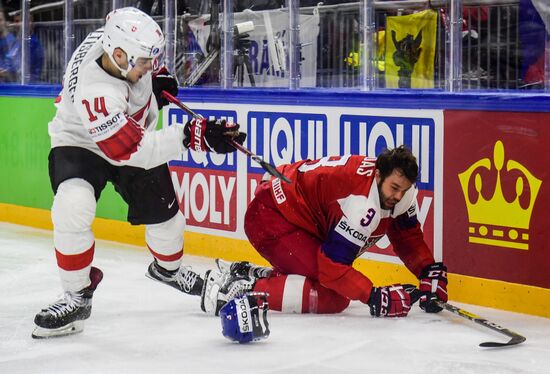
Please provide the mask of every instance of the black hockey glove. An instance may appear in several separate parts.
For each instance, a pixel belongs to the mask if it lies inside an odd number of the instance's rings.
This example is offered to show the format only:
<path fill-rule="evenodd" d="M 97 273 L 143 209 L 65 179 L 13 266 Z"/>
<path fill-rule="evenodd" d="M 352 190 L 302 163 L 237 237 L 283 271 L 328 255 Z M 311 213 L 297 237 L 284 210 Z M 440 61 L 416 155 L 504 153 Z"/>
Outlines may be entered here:
<path fill-rule="evenodd" d="M 448 299 L 447 290 L 447 268 L 441 261 L 427 266 L 421 271 L 419 289 L 422 294 L 419 305 L 422 309 L 428 313 L 437 313 L 443 309 L 434 302 L 438 300 L 446 303 Z"/>
<path fill-rule="evenodd" d="M 227 141 L 233 140 L 242 145 L 246 138 L 246 133 L 240 132 L 238 130 L 240 126 L 236 123 L 231 123 L 224 120 L 209 120 L 202 118 L 200 119 L 193 119 L 186 124 L 184 128 L 185 139 L 184 140 L 184 146 L 197 151 L 210 151 L 223 154 L 233 152 L 237 149 Z"/>
<path fill-rule="evenodd" d="M 159 110 L 170 103 L 161 95 L 161 91 L 165 90 L 173 96 L 177 96 L 178 92 L 178 82 L 176 78 L 170 74 L 166 68 L 162 67 L 158 72 L 153 75 L 152 80 L 153 92 L 155 96 L 158 106 Z"/>
<path fill-rule="evenodd" d="M 370 308 L 370 315 L 378 317 L 406 317 L 412 306 L 418 299 L 421 293 L 411 284 L 393 284 L 393 285 L 382 287 L 373 287 L 371 293 L 368 304 Z"/>

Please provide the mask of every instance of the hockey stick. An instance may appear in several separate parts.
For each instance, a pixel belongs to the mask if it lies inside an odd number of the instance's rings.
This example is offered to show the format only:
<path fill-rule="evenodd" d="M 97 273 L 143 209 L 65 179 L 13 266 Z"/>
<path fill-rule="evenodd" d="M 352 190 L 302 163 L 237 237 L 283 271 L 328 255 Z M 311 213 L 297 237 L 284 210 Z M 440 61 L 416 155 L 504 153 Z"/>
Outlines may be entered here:
<path fill-rule="evenodd" d="M 436 301 L 437 305 L 452 313 L 464 318 L 475 322 L 483 326 L 498 332 L 511 338 L 511 340 L 506 343 L 492 342 L 484 342 L 479 344 L 479 346 L 484 347 L 500 347 L 516 345 L 523 342 L 527 339 L 521 335 L 503 327 L 487 320 L 477 315 L 447 303 Z"/>
<path fill-rule="evenodd" d="M 292 183 L 290 179 L 286 177 L 275 168 L 276 167 L 263 160 L 260 156 L 256 155 L 246 148 L 232 139 L 227 139 L 226 141 L 238 150 L 245 154 L 260 165 L 267 173 L 288 183 Z M 174 104 L 186 112 L 193 117 L 197 119 L 204 118 L 199 114 L 197 114 L 175 97 L 166 91 L 162 91 L 162 95 L 170 102 Z"/>

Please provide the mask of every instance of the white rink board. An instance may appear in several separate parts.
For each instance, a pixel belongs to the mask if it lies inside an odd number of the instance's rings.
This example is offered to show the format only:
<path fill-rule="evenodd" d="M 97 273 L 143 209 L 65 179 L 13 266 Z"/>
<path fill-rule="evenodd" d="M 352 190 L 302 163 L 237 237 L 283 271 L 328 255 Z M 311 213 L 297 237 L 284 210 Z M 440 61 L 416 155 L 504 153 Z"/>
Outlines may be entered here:
<path fill-rule="evenodd" d="M 392 148 L 405 143 L 412 151 L 419 161 L 419 195 L 418 206 L 420 210 L 419 220 L 425 233 L 433 242 L 434 258 L 442 259 L 442 242 L 443 114 L 442 110 L 368 108 L 289 105 L 232 104 L 208 102 L 184 102 L 195 112 L 209 118 L 225 118 L 229 121 L 238 122 L 247 135 L 245 146 L 254 153 L 276 166 L 306 159 L 313 159 L 336 155 L 359 154 L 374 157 L 384 148 Z M 204 234 L 246 240 L 243 224 L 245 211 L 257 185 L 254 176 L 260 178 L 264 171 L 258 164 L 239 152 L 222 155 L 184 150 L 180 158 L 171 162 L 173 180 L 178 200 L 187 219 L 187 230 Z M 175 123 L 185 123 L 191 119 L 190 115 L 171 104 L 163 110 L 163 126 L 169 126 Z M 383 253 L 369 251 L 363 258 L 384 262 L 401 263 L 399 259 L 385 251 L 390 244 L 389 239 L 383 237 L 377 244 Z M 209 199 L 197 201 L 194 187 Z M 424 221 L 429 214 L 429 225 L 424 225 Z"/>
<path fill-rule="evenodd" d="M 75 336 L 46 340 L 34 340 L 30 337 L 35 313 L 52 301 L 61 292 L 52 245 L 52 232 L 0 223 L 0 373 L 190 373 L 317 373 L 408 373 L 412 374 L 447 373 L 489 374 L 548 373 L 550 366 L 550 320 L 543 318 L 460 304 L 464 308 L 526 336 L 528 341 L 519 346 L 503 349 L 482 349 L 476 345 L 487 340 L 506 341 L 500 335 L 446 312 L 430 316 L 415 306 L 409 317 L 402 319 L 376 319 L 369 316 L 367 306 L 353 302 L 349 309 L 338 315 L 285 315 L 270 311 L 271 336 L 263 342 L 246 345 L 233 344 L 223 338 L 218 318 L 204 315 L 200 310 L 199 298 L 180 294 L 173 289 L 150 280 L 143 275 L 152 257 L 143 249 L 111 242 L 97 241 L 94 265 L 103 269 L 105 276 L 94 297 L 94 309 L 83 333 Z M 184 260 L 202 273 L 214 264 L 212 259 L 188 256 Z"/>

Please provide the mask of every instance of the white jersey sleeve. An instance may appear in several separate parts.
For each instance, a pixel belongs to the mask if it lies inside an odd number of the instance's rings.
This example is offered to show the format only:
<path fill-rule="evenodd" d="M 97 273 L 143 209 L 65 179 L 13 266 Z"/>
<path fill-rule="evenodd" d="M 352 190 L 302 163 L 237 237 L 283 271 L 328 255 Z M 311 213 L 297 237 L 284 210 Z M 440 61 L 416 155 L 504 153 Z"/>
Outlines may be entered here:
<path fill-rule="evenodd" d="M 102 157 L 112 164 L 119 166 L 126 165 L 149 169 L 165 163 L 170 160 L 179 158 L 183 150 L 183 126 L 177 124 L 156 131 L 158 115 L 157 103 L 152 92 L 152 83 L 150 74 L 144 75 L 138 82 L 133 83 L 111 76 L 101 67 L 99 62 L 103 51 L 101 45 L 102 29 L 90 34 L 74 54 L 69 65 L 72 69 L 66 73 L 63 91 L 58 99 L 58 109 L 55 117 L 50 124 L 49 130 L 52 141 L 52 147 L 65 146 L 74 146 L 88 149 Z"/>
<path fill-rule="evenodd" d="M 118 165 L 124 165 L 140 167 L 148 169 L 159 165 L 178 157 L 182 151 L 183 130 L 176 125 L 155 132 L 155 127 L 157 115 L 151 109 L 152 104 L 156 104 L 151 94 L 143 107 L 138 110 L 133 114 L 129 114 L 129 105 L 127 97 L 129 97 L 128 86 L 124 81 L 112 82 L 99 80 L 94 83 L 91 82 L 76 92 L 74 104 L 81 121 L 91 138 L 108 160 Z"/>

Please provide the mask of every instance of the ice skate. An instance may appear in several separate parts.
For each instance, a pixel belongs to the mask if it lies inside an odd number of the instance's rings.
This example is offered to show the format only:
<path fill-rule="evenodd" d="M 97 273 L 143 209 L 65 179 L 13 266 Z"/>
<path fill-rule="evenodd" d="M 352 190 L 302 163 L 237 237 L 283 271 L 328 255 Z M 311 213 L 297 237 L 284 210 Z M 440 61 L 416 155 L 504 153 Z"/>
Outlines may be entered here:
<path fill-rule="evenodd" d="M 90 317 L 92 308 L 92 299 L 95 289 L 102 279 L 103 273 L 98 268 L 92 267 L 90 273 L 91 285 L 77 292 L 66 291 L 59 300 L 42 310 L 36 315 L 34 320 L 36 327 L 32 334 L 33 338 L 37 339 L 72 335 L 83 331 L 84 321 Z"/>
<path fill-rule="evenodd" d="M 201 294 L 201 308 L 206 314 L 216 315 L 219 310 L 223 305 L 218 306 L 218 294 L 220 289 L 228 278 L 228 275 L 218 271 L 214 270 L 208 270 L 205 275 L 204 283 L 203 288 Z"/>
<path fill-rule="evenodd" d="M 253 277 L 242 277 L 238 275 L 228 277 L 220 289 L 218 295 L 218 303 L 219 307 L 216 311 L 216 316 L 220 308 L 226 303 L 236 297 L 242 296 L 248 292 L 252 291 L 257 279 Z"/>
<path fill-rule="evenodd" d="M 168 285 L 190 295 L 201 295 L 204 281 L 198 274 L 194 272 L 188 267 L 183 266 L 178 269 L 173 271 L 169 271 L 159 266 L 156 260 L 150 264 L 146 276 L 152 279 Z"/>
<path fill-rule="evenodd" d="M 253 279 L 257 279 L 269 277 L 272 272 L 272 268 L 268 267 L 263 267 L 252 264 L 246 261 L 236 262 L 230 262 L 220 259 L 216 259 L 215 261 L 218 268 L 220 272 L 234 276 L 247 277 Z"/>
<path fill-rule="evenodd" d="M 214 270 L 209 270 L 206 275 L 205 286 L 201 298 L 201 309 L 207 313 L 210 314 L 218 315 L 221 308 L 229 301 L 236 297 L 241 296 L 250 291 L 252 291 L 257 278 L 237 275 L 232 276 L 228 273 Z"/>

